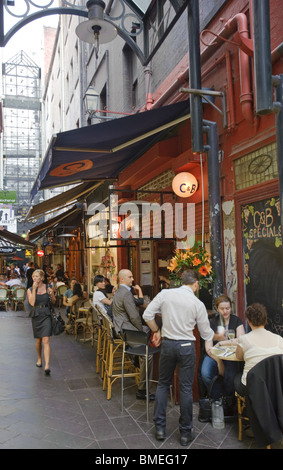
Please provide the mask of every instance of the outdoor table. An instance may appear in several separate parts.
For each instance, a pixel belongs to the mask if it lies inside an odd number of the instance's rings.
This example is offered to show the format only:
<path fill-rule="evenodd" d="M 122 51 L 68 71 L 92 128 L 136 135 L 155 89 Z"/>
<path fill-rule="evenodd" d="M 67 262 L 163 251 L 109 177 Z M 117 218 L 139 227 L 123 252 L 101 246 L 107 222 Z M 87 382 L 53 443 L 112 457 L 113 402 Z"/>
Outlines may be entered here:
<path fill-rule="evenodd" d="M 230 346 L 215 346 L 210 350 L 212 357 L 224 360 L 231 361 L 240 361 L 236 356 L 236 346 L 232 345 Z"/>

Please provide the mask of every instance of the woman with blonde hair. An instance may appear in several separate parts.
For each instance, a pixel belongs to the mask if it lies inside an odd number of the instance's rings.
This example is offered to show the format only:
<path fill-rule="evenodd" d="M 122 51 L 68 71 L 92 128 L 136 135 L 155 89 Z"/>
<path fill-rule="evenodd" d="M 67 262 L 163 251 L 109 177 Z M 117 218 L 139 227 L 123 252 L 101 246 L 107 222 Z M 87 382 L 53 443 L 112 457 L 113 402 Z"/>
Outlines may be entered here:
<path fill-rule="evenodd" d="M 43 270 L 38 269 L 33 272 L 32 277 L 33 283 L 27 292 L 29 304 L 32 308 L 32 312 L 30 315 L 32 319 L 32 323 L 34 338 L 36 338 L 36 349 L 38 357 L 36 365 L 38 367 L 42 367 L 42 345 L 43 347 L 43 353 L 45 364 L 45 375 L 50 375 L 50 337 L 52 334 L 52 315 L 50 301 L 50 296 L 52 302 L 55 303 L 55 297 L 53 289 L 44 284 L 45 274 Z"/>

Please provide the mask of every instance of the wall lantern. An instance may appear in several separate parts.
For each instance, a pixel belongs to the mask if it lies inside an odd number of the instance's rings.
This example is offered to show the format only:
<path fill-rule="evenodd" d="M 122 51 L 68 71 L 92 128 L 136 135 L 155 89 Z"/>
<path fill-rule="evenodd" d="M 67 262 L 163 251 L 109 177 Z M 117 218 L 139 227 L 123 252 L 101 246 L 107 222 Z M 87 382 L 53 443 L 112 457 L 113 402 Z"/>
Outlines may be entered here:
<path fill-rule="evenodd" d="M 99 98 L 100 97 L 99 93 L 95 90 L 93 86 L 89 86 L 84 96 L 84 103 L 85 109 L 87 114 L 91 115 L 96 114 L 97 110 L 98 110 Z"/>
<path fill-rule="evenodd" d="M 198 182 L 194 175 L 190 173 L 186 172 L 181 172 L 175 176 L 172 182 L 172 187 L 175 194 L 180 197 L 186 198 L 190 197 L 194 195 L 198 188 Z"/>
<path fill-rule="evenodd" d="M 37 254 L 39 257 L 43 257 L 44 255 L 44 251 L 43 250 L 39 250 L 38 249 Z"/>

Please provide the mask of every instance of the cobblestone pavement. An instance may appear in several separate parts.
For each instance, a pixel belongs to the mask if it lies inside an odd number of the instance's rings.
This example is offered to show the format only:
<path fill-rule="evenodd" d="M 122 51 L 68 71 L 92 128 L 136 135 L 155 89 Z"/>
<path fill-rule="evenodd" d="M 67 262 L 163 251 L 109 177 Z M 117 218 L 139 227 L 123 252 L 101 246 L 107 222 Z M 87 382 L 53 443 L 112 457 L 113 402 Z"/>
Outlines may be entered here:
<path fill-rule="evenodd" d="M 95 351 L 90 342 L 83 343 L 79 337 L 76 341 L 74 336 L 65 334 L 51 338 L 51 373 L 49 377 L 44 375 L 44 368 L 36 368 L 35 342 L 32 336 L 31 321 L 23 311 L 0 311 L 0 449 L 121 449 L 139 449 L 156 452 L 186 450 L 179 442 L 178 420 L 179 416 L 179 407 L 168 403 L 167 436 L 165 441 L 159 442 L 155 439 L 152 419 L 153 403 L 150 404 L 150 422 L 146 423 L 145 402 L 135 399 L 135 385 L 125 392 L 125 411 L 121 412 L 120 380 L 116 381 L 113 388 L 111 401 L 106 399 L 106 393 L 102 389 L 102 382 L 95 368 Z M 197 418 L 198 412 L 198 404 L 194 404 L 194 440 L 187 449 L 255 449 L 254 440 L 244 436 L 242 443 L 237 440 L 237 422 L 226 423 L 224 430 L 215 430 L 210 423 L 200 423 Z"/>

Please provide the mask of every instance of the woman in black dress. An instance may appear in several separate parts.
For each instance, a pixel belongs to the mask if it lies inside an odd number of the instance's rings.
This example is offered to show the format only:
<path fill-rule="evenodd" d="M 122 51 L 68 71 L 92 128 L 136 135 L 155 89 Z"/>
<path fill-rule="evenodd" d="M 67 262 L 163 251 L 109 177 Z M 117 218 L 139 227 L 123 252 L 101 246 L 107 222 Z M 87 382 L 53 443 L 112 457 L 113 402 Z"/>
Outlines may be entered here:
<path fill-rule="evenodd" d="M 32 323 L 34 338 L 36 338 L 36 349 L 38 357 L 38 360 L 36 364 L 37 367 L 42 367 L 42 344 L 43 346 L 43 352 L 45 363 L 45 376 L 50 374 L 49 362 L 50 360 L 50 337 L 52 334 L 52 319 L 49 298 L 50 296 L 53 303 L 55 303 L 55 298 L 54 291 L 43 282 L 45 278 L 44 271 L 37 269 L 32 273 L 33 284 L 31 288 L 29 288 L 27 292 L 29 304 L 33 307 L 35 307 L 32 316 Z"/>

